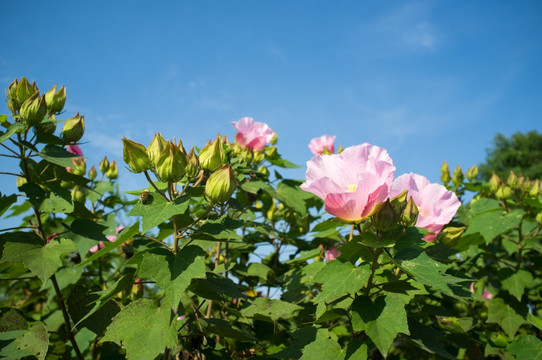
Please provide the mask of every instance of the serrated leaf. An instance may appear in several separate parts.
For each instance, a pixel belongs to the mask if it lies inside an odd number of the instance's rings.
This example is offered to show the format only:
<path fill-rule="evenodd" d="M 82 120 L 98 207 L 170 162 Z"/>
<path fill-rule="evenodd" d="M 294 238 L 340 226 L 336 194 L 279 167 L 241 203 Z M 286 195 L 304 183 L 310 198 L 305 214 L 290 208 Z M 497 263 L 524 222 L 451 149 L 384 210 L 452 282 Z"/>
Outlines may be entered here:
<path fill-rule="evenodd" d="M 374 302 L 367 296 L 359 296 L 354 301 L 352 305 L 352 326 L 355 331 L 365 331 L 383 355 L 385 358 L 393 341 L 399 333 L 410 334 L 407 320 L 407 316 L 404 303 L 397 298 L 392 296 L 380 296 L 376 298 Z"/>
<path fill-rule="evenodd" d="M 532 335 L 521 335 L 516 338 L 516 340 L 507 347 L 507 351 L 517 356 L 517 360 L 542 360 L 542 341 L 536 337 Z"/>
<path fill-rule="evenodd" d="M 3 255 L 0 263 L 7 262 L 22 262 L 31 272 L 37 276 L 45 283 L 62 265 L 61 256 L 66 253 L 76 251 L 75 245 L 71 240 L 62 238 L 60 241 L 53 240 L 44 246 L 42 240 L 34 234 L 30 233 L 12 233 L 10 234 L 3 234 L 1 238 L 8 240 L 4 245 Z"/>
<path fill-rule="evenodd" d="M 25 128 L 24 124 L 23 124 L 19 122 L 13 122 L 9 127 L 6 132 L 0 131 L 0 143 L 2 143 L 8 139 L 15 133 Z"/>
<path fill-rule="evenodd" d="M 489 305 L 487 323 L 496 323 L 503 329 L 508 336 L 514 337 L 518 329 L 526 320 L 527 311 L 522 304 L 512 301 L 509 303 L 505 303 L 505 300 L 501 298 L 495 298 L 490 300 Z"/>
<path fill-rule="evenodd" d="M 49 337 L 45 325 L 41 322 L 33 322 L 26 331 L 12 331 L 0 334 L 0 343 L 2 343 L 2 347 L 0 350 L 0 358 L 7 360 L 14 360 L 33 355 L 39 360 L 45 359 L 48 350 L 49 342 Z"/>
<path fill-rule="evenodd" d="M 166 347 L 171 348 L 175 346 L 177 337 L 175 323 L 171 323 L 172 315 L 172 310 L 168 307 L 157 307 L 154 302 L 148 299 L 143 298 L 129 304 L 118 314 L 113 319 L 112 323 L 107 329 L 105 335 L 100 342 L 112 341 L 126 349 L 126 357 L 130 360 L 153 360 L 164 351 Z"/>
<path fill-rule="evenodd" d="M 520 301 L 523 295 L 525 288 L 531 285 L 533 281 L 533 277 L 531 273 L 527 271 L 523 270 L 519 270 L 516 272 L 514 272 L 510 269 L 506 269 L 511 271 L 511 273 L 501 280 L 502 287 L 508 291 L 512 295 Z"/>
<path fill-rule="evenodd" d="M 226 215 L 225 215 L 217 219 L 209 220 L 205 222 L 194 236 L 197 238 L 199 233 L 206 233 L 212 235 L 214 239 L 231 240 L 240 238 L 236 230 L 241 227 L 245 225 L 245 221 L 236 220 Z"/>
<path fill-rule="evenodd" d="M 482 235 L 487 245 L 488 244 L 499 235 L 513 229 L 518 227 L 525 212 L 522 210 L 516 209 L 504 215 L 502 209 L 492 210 L 494 211 L 489 210 L 480 213 L 472 217 L 469 225 L 463 236 L 478 233 Z"/>
<path fill-rule="evenodd" d="M 326 263 L 324 268 L 314 276 L 313 281 L 322 284 L 322 290 L 320 294 L 314 298 L 313 302 L 318 303 L 323 302 L 328 303 L 339 298 L 344 295 L 348 294 L 353 295 L 366 285 L 371 273 L 368 264 L 362 264 L 356 267 L 351 262 L 343 262 L 339 260 L 334 260 Z"/>
<path fill-rule="evenodd" d="M 76 235 L 72 238 L 82 258 L 85 258 L 89 254 L 89 250 L 92 246 L 97 245 L 101 240 L 104 244 L 108 242 L 105 235 L 108 230 L 108 226 L 86 219 L 76 219 L 71 224 L 69 229 Z"/>
<path fill-rule="evenodd" d="M 37 152 L 37 156 L 38 155 L 48 162 L 56 164 L 63 167 L 69 167 L 73 166 L 73 159 L 82 157 L 74 154 L 65 149 L 65 148 L 53 145 L 46 145 L 41 152 Z"/>
<path fill-rule="evenodd" d="M 14 331 L 21 330 L 25 330 L 28 328 L 28 324 L 26 320 L 22 314 L 15 308 L 11 308 L 0 316 L 0 332 Z"/>
<path fill-rule="evenodd" d="M 302 351 L 302 356 L 300 360 L 327 359 L 341 360 L 345 358 L 345 354 L 338 343 L 330 339 L 317 339 L 317 340 L 305 346 Z"/>
<path fill-rule="evenodd" d="M 25 183 L 19 187 L 19 190 L 23 192 L 27 195 L 28 201 L 31 205 L 38 208 L 46 197 L 46 192 L 39 185 L 32 183 Z"/>
<path fill-rule="evenodd" d="M 193 279 L 189 289 L 197 295 L 207 299 L 222 300 L 229 298 L 237 299 L 238 298 L 246 298 L 245 294 L 240 291 L 237 284 L 234 283 L 231 279 L 223 277 L 215 273 L 207 272 L 206 274 L 206 278 L 202 279 Z"/>
<path fill-rule="evenodd" d="M 9 196 L 5 196 L 5 195 L 0 197 L 0 215 L 1 217 L 8 208 L 17 201 L 17 195 L 13 194 Z"/>
<path fill-rule="evenodd" d="M 242 314 L 247 317 L 252 317 L 257 314 L 266 316 L 274 320 L 285 319 L 290 318 L 295 316 L 297 314 L 295 312 L 302 309 L 302 307 L 297 305 L 282 301 L 278 299 L 272 299 L 259 297 L 255 299 L 253 303 L 241 311 Z"/>
<path fill-rule="evenodd" d="M 194 278 L 202 278 L 206 276 L 205 265 L 205 251 L 198 246 L 190 245 L 178 252 L 177 256 L 165 249 L 153 249 L 143 255 L 143 259 L 140 268 L 139 273 L 140 277 L 146 278 L 155 279 L 157 284 L 164 292 L 173 307 L 176 309 L 184 292 L 190 283 Z"/>
<path fill-rule="evenodd" d="M 186 195 L 171 202 L 169 202 L 163 197 L 155 191 L 149 194 L 146 201 L 137 203 L 128 214 L 130 216 L 142 216 L 142 223 L 143 227 L 142 232 L 144 233 L 153 228 L 170 219 L 175 215 L 182 214 L 187 210 L 189 197 Z"/>
<path fill-rule="evenodd" d="M 74 205 L 71 196 L 70 192 L 58 186 L 51 189 L 51 191 L 47 197 L 43 201 L 40 207 L 40 211 L 44 212 L 65 213 L 71 213 L 74 209 Z"/>

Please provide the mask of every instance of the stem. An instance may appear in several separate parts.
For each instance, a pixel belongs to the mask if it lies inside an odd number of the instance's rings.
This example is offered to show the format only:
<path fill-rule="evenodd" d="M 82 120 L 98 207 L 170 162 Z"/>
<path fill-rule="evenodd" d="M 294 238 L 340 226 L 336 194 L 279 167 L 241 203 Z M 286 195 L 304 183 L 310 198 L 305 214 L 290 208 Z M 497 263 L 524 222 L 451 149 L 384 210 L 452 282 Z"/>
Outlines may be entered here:
<path fill-rule="evenodd" d="M 375 250 L 377 251 L 370 251 L 373 255 L 373 260 L 371 266 L 371 273 L 366 287 L 364 291 L 365 295 L 369 296 L 371 290 L 374 284 L 373 285 L 373 280 L 376 269 L 378 265 L 378 259 L 383 249 L 379 248 Z"/>
<path fill-rule="evenodd" d="M 0 172 L 0 174 L 5 175 L 10 175 L 18 177 L 22 175 L 21 174 L 17 174 L 8 172 Z"/>
<path fill-rule="evenodd" d="M 162 191 L 158 189 L 150 177 L 147 170 L 144 171 L 145 176 L 148 181 L 159 194 L 163 197 L 169 202 L 169 200 L 166 196 Z"/>
<path fill-rule="evenodd" d="M 220 259 L 221 245 L 222 244 L 219 240 L 219 242 L 217 242 L 217 248 L 215 260 L 215 269 L 218 267 Z M 207 310 L 206 316 L 204 317 L 209 318 L 210 318 L 212 310 L 213 302 L 213 300 L 210 300 L 209 303 Z"/>
<path fill-rule="evenodd" d="M 522 224 L 523 220 L 522 218 L 518 227 L 518 248 L 517 263 L 515 267 L 515 270 L 516 272 L 520 269 L 522 261 L 522 251 L 523 247 L 522 240 Z"/>
<path fill-rule="evenodd" d="M 168 249 L 173 252 L 173 249 L 171 247 L 164 243 L 159 240 L 153 238 L 144 234 L 139 234 L 139 236 L 146 238 L 155 242 L 167 248 Z"/>
<path fill-rule="evenodd" d="M 353 237 L 354 229 L 355 225 L 353 223 L 351 226 L 350 233 L 348 241 L 351 241 Z"/>

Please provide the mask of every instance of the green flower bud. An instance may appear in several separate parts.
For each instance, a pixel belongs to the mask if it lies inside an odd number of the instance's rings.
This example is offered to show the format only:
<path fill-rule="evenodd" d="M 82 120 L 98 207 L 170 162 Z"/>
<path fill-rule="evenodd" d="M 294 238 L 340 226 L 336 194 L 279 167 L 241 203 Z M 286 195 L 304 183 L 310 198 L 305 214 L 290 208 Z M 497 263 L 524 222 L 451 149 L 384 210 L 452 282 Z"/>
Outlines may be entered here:
<path fill-rule="evenodd" d="M 276 144 L 278 140 L 278 136 L 277 136 L 276 132 L 273 132 L 273 135 L 270 141 L 271 146 L 272 145 L 275 145 Z"/>
<path fill-rule="evenodd" d="M 88 176 L 90 180 L 94 180 L 97 176 L 97 171 L 94 165 L 90 168 L 90 169 L 88 173 Z"/>
<path fill-rule="evenodd" d="M 496 194 L 497 199 L 502 200 L 506 200 L 510 198 L 512 194 L 512 190 L 509 186 L 505 185 L 502 185 L 497 189 Z"/>
<path fill-rule="evenodd" d="M 252 152 L 252 163 L 254 164 L 258 164 L 262 162 L 265 158 L 265 155 L 263 151 L 255 151 L 257 152 Z"/>
<path fill-rule="evenodd" d="M 106 173 L 108 170 L 110 166 L 110 164 L 107 158 L 108 157 L 104 157 L 101 161 L 99 165 L 99 168 L 102 173 Z"/>
<path fill-rule="evenodd" d="M 130 168 L 132 172 L 136 173 L 140 173 L 144 171 L 148 170 L 152 167 L 152 163 L 146 151 L 146 148 L 141 144 L 130 140 L 125 137 L 124 136 L 122 140 L 124 144 L 123 151 L 123 157 L 124 161 Z"/>
<path fill-rule="evenodd" d="M 52 114 L 59 114 L 63 109 L 65 104 L 66 98 L 66 90 L 63 85 L 57 92 L 56 90 L 56 83 L 45 95 L 45 99 L 48 111 Z"/>
<path fill-rule="evenodd" d="M 445 227 L 437 236 L 437 241 L 441 242 L 448 247 L 453 247 L 457 245 L 463 232 L 464 232 L 466 228 L 464 227 Z"/>
<path fill-rule="evenodd" d="M 112 161 L 109 166 L 108 169 L 105 174 L 108 179 L 112 180 L 117 178 L 118 176 L 118 169 L 116 163 L 116 161 Z"/>
<path fill-rule="evenodd" d="M 16 92 L 16 96 L 17 102 L 20 106 L 28 99 L 37 92 L 38 92 L 38 89 L 35 83 L 35 82 L 31 85 L 28 81 L 26 77 L 22 77 L 20 81 L 18 82 Z"/>
<path fill-rule="evenodd" d="M 86 199 L 85 194 L 80 190 L 78 186 L 75 186 L 72 191 L 71 196 L 73 201 L 82 202 L 84 203 Z"/>
<path fill-rule="evenodd" d="M 24 123 L 28 126 L 34 126 L 40 124 L 47 112 L 47 109 L 45 99 L 45 95 L 40 97 L 39 92 L 36 92 L 23 103 L 20 108 L 19 113 Z"/>
<path fill-rule="evenodd" d="M 272 199 L 272 204 L 266 214 L 266 218 L 270 221 L 273 222 L 277 220 L 278 216 L 278 212 L 275 201 L 276 200 Z"/>
<path fill-rule="evenodd" d="M 537 214 L 536 217 L 536 221 L 541 227 L 542 225 L 542 212 L 541 212 Z"/>
<path fill-rule="evenodd" d="M 18 176 L 16 181 L 16 185 L 18 188 L 27 183 L 27 179 L 24 177 Z"/>
<path fill-rule="evenodd" d="M 463 182 L 464 178 L 464 175 L 462 171 L 460 166 L 458 165 L 455 169 L 453 174 L 452 177 L 452 182 L 456 187 L 460 186 Z"/>
<path fill-rule="evenodd" d="M 478 169 L 477 165 L 474 165 L 474 166 L 468 169 L 466 174 L 466 178 L 470 181 L 475 180 L 478 174 Z"/>
<path fill-rule="evenodd" d="M 442 183 L 447 184 L 451 181 L 450 170 L 449 172 L 449 167 L 446 161 L 444 161 L 441 167 L 441 179 Z"/>
<path fill-rule="evenodd" d="M 74 166 L 72 172 L 76 175 L 78 175 L 83 176 L 86 172 L 86 163 L 85 159 L 81 158 L 74 158 L 73 161 Z"/>
<path fill-rule="evenodd" d="M 156 165 L 161 154 L 167 146 L 167 142 L 160 133 L 155 133 L 155 135 L 153 139 L 147 148 L 147 153 L 150 159 L 154 165 Z"/>
<path fill-rule="evenodd" d="M 490 191 L 494 193 L 498 190 L 500 183 L 500 179 L 494 172 L 493 174 L 489 181 L 489 187 Z"/>
<path fill-rule="evenodd" d="M 195 153 L 195 150 L 193 146 L 187 156 L 186 176 L 190 178 L 192 178 L 197 177 L 201 170 L 199 161 L 198 157 Z"/>
<path fill-rule="evenodd" d="M 18 102 L 17 95 L 17 91 L 18 81 L 16 78 L 9 86 L 7 90 L 6 91 L 6 96 L 8 107 L 13 113 L 14 113 L 19 110 L 20 106 Z"/>
<path fill-rule="evenodd" d="M 178 144 L 178 146 L 181 152 L 186 156 L 187 156 L 187 153 L 184 147 L 181 139 L 179 139 Z"/>
<path fill-rule="evenodd" d="M 260 166 L 257 170 L 257 172 L 261 173 L 264 177 L 268 177 L 270 174 L 270 173 L 267 167 L 265 166 Z"/>
<path fill-rule="evenodd" d="M 337 152 L 337 154 L 339 154 L 343 152 L 344 151 L 344 147 L 341 145 L 339 145 Z"/>
<path fill-rule="evenodd" d="M 512 171 L 511 170 L 509 176 L 507 180 L 507 184 L 513 189 L 519 188 L 518 187 L 518 185 L 519 183 L 517 175 Z"/>
<path fill-rule="evenodd" d="M 535 197 L 539 195 L 541 190 L 542 182 L 538 179 L 534 181 L 533 180 L 529 194 L 531 197 Z"/>
<path fill-rule="evenodd" d="M 69 119 L 65 121 L 62 131 L 62 137 L 65 143 L 75 143 L 81 139 L 83 135 L 85 130 L 84 117 L 77 112 L 74 117 Z"/>
<path fill-rule="evenodd" d="M 374 227 L 378 230 L 384 231 L 388 231 L 393 229 L 397 227 L 400 219 L 399 215 L 396 212 L 389 199 L 387 199 L 380 207 L 376 212 L 373 218 L 373 223 Z"/>
<path fill-rule="evenodd" d="M 173 182 L 177 182 L 184 176 L 187 163 L 187 159 L 176 144 L 172 142 L 169 142 L 163 152 L 161 153 L 156 165 L 155 168 L 157 176 L 163 181 Z"/>
<path fill-rule="evenodd" d="M 402 214 L 402 224 L 407 227 L 412 227 L 416 225 L 419 213 L 419 209 L 418 208 L 411 197 L 407 202 L 406 206 Z"/>
<path fill-rule="evenodd" d="M 199 161 L 200 165 L 203 169 L 207 171 L 212 172 L 224 165 L 225 158 L 225 154 L 223 148 L 222 140 L 220 134 L 217 134 L 215 141 L 209 143 L 202 149 L 199 154 Z"/>
<path fill-rule="evenodd" d="M 207 181 L 205 188 L 205 194 L 208 200 L 213 204 L 221 203 L 225 202 L 229 200 L 233 194 L 235 190 L 237 185 L 237 181 L 235 175 L 233 171 L 229 165 L 225 165 L 211 174 L 211 175 Z"/>
<path fill-rule="evenodd" d="M 270 146 L 265 149 L 265 156 L 270 157 L 275 157 L 277 154 L 277 147 L 275 146 Z"/>

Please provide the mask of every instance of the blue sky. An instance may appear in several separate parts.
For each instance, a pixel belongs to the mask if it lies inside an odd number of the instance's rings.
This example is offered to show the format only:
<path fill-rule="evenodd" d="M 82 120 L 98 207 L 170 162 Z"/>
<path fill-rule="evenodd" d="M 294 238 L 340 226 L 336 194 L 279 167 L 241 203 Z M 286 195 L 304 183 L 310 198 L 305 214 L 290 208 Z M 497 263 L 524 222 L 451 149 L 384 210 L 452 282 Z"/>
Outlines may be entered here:
<path fill-rule="evenodd" d="M 15 77 L 26 76 L 45 92 L 55 83 L 66 86 L 68 97 L 63 118 L 69 118 L 77 111 L 85 115 L 86 127 L 84 150 L 90 164 L 97 164 L 104 155 L 122 162 L 122 136 L 148 145 L 156 131 L 168 138 L 181 138 L 186 146 L 202 145 L 219 132 L 233 138 L 235 129 L 229 123 L 247 115 L 269 124 L 279 135 L 279 153 L 303 168 L 286 173 L 287 177 L 304 178 L 304 163 L 312 157 L 307 145 L 311 138 L 326 134 L 337 136 L 336 144 L 348 146 L 369 142 L 387 149 L 397 168 L 396 175 L 413 171 L 438 182 L 442 161 L 467 168 L 484 160 L 486 149 L 497 132 L 509 135 L 517 131 L 542 130 L 542 40 L 542 3 L 538 1 L 195 1 L 98 1 L 86 2 L 64 1 L 4 1 L 0 6 L 0 45 L 0 85 L 6 88 Z M 140 187 L 144 179 L 122 169 L 121 180 L 127 190 Z M 0 113 L 9 113 L 5 102 L 0 102 Z M 0 159 L 2 168 L 12 165 Z"/>

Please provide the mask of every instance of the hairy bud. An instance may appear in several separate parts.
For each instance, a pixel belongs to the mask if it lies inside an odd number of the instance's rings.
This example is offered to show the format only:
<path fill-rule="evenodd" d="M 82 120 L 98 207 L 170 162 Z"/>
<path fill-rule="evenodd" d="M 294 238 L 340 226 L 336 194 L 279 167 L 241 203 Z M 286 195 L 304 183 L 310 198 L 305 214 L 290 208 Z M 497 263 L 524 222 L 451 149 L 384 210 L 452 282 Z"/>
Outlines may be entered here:
<path fill-rule="evenodd" d="M 47 112 L 47 109 L 45 99 L 45 95 L 40 97 L 39 92 L 36 92 L 26 100 L 21 106 L 19 113 L 24 123 L 29 126 L 34 126 L 40 124 Z"/>
<path fill-rule="evenodd" d="M 160 154 L 164 151 L 167 146 L 167 142 L 160 133 L 155 133 L 155 135 L 151 142 L 147 148 L 147 153 L 152 163 L 156 165 L 160 156 Z"/>
<path fill-rule="evenodd" d="M 104 157 L 101 161 L 99 165 L 99 168 L 102 173 L 106 173 L 108 170 L 110 166 L 110 164 L 107 158 L 108 157 Z"/>
<path fill-rule="evenodd" d="M 112 180 L 117 178 L 118 176 L 118 169 L 116 163 L 116 161 L 112 161 L 109 166 L 108 169 L 105 174 L 108 179 Z"/>
<path fill-rule="evenodd" d="M 452 182 L 456 187 L 460 186 L 463 182 L 464 178 L 464 175 L 460 166 L 458 165 L 455 169 L 453 174 L 452 177 Z"/>
<path fill-rule="evenodd" d="M 128 165 L 132 172 L 136 173 L 140 173 L 144 171 L 148 170 L 152 167 L 152 163 L 146 151 L 146 148 L 141 144 L 130 140 L 125 137 L 122 140 L 124 145 L 123 150 L 123 156 L 124 162 Z"/>
<path fill-rule="evenodd" d="M 197 177 L 200 172 L 201 169 L 198 157 L 195 153 L 195 150 L 193 146 L 187 156 L 186 176 L 192 178 Z"/>
<path fill-rule="evenodd" d="M 225 158 L 225 154 L 223 148 L 222 138 L 219 133 L 214 141 L 209 143 L 200 151 L 199 158 L 199 162 L 201 167 L 205 170 L 210 172 L 214 171 L 219 168 L 224 164 Z"/>
<path fill-rule="evenodd" d="M 478 169 L 477 165 L 474 165 L 474 166 L 468 169 L 466 174 L 466 178 L 470 181 L 475 180 L 478 174 Z"/>
<path fill-rule="evenodd" d="M 451 180 L 450 171 L 449 172 L 449 167 L 446 161 L 444 161 L 441 167 L 441 180 L 444 184 L 448 184 Z"/>
<path fill-rule="evenodd" d="M 83 136 L 85 130 L 84 117 L 77 112 L 74 117 L 65 121 L 62 131 L 62 137 L 66 143 L 75 143 L 80 140 Z"/>
<path fill-rule="evenodd" d="M 157 176 L 163 181 L 173 182 L 177 182 L 184 176 L 187 163 L 186 157 L 175 143 L 169 142 L 164 150 L 160 155 L 157 161 L 155 168 Z"/>
<path fill-rule="evenodd" d="M 45 95 L 45 99 L 47 107 L 49 113 L 54 114 L 59 114 L 63 109 L 65 104 L 66 98 L 66 90 L 63 85 L 57 92 L 56 89 L 56 83 Z"/>
<path fill-rule="evenodd" d="M 234 172 L 229 165 L 225 165 L 211 174 L 211 175 L 207 181 L 205 188 L 205 194 L 208 200 L 213 204 L 222 203 L 228 201 L 231 197 L 236 189 L 237 183 Z"/>

